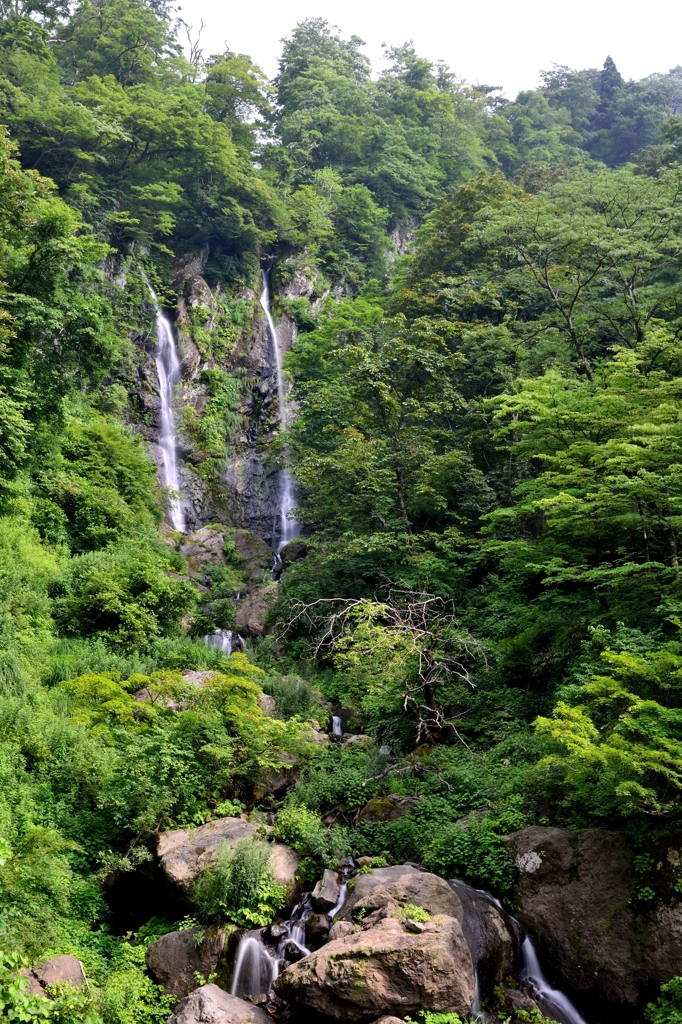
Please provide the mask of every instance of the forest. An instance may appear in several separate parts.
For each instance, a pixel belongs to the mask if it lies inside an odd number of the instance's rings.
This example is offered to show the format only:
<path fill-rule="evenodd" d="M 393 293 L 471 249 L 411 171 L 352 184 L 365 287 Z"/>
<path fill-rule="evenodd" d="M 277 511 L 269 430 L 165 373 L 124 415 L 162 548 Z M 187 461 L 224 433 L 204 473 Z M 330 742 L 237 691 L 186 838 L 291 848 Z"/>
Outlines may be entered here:
<path fill-rule="evenodd" d="M 0 1020 L 82 1024 L 166 1024 L 179 999 L 154 977 L 145 958 L 151 943 L 181 930 L 264 928 L 280 917 L 287 897 L 267 863 L 272 838 L 296 851 L 304 890 L 347 861 L 381 868 L 408 863 L 492 894 L 532 932 L 510 836 L 535 828 L 547 835 L 607 835 L 624 846 L 632 927 L 682 932 L 682 770 L 682 67 L 627 82 L 607 54 L 601 68 L 553 67 L 513 100 L 419 56 L 410 42 L 389 49 L 386 70 L 372 71 L 359 37 L 344 38 L 322 18 L 291 27 L 273 82 L 243 53 L 205 54 L 194 31 L 162 0 L 0 0 Z M 189 904 L 138 896 L 155 870 L 158 837 L 228 818 L 261 825 L 259 833 L 198 875 Z M 640 973 L 632 999 L 586 988 L 554 964 L 589 1023 L 682 1024 L 682 947 Z M 184 375 L 175 399 L 181 486 L 191 512 L 185 537 L 168 518 L 173 496 L 159 474 L 153 353 L 160 309 L 175 323 Z M 284 368 L 288 413 L 279 404 L 272 366 L 252 355 L 269 337 L 258 299 L 265 270 L 276 323 L 290 325 Z M 296 554 L 279 560 L 268 502 L 286 472 L 295 487 Z M 66 954 L 79 959 L 89 986 L 55 985 L 45 998 L 26 987 L 26 968 Z M 540 1024 L 543 1009 L 498 1004 L 482 1020 Z M 235 482 L 248 463 L 262 486 L 258 516 Z M 245 592 L 265 600 L 264 625 L 240 628 Z M 423 1005 L 412 1019 L 423 1024 L 461 1024 L 462 1015 Z M 192 543 L 219 536 L 219 558 L 194 561 Z M 204 642 L 229 633 L 238 646 Z"/>

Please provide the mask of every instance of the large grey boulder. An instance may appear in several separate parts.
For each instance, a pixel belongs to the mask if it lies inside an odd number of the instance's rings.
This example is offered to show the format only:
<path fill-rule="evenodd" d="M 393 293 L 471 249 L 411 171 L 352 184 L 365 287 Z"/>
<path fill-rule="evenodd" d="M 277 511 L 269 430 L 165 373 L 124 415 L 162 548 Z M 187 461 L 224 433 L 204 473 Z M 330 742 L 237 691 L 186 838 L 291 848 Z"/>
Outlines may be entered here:
<path fill-rule="evenodd" d="M 410 865 L 397 865 L 373 870 L 366 874 L 360 874 L 355 877 L 353 886 L 339 916 L 352 921 L 361 910 L 367 914 L 391 906 L 418 905 L 433 915 L 442 914 L 452 917 L 461 922 L 463 918 L 463 908 L 459 898 L 446 881 L 438 876 Z"/>
<path fill-rule="evenodd" d="M 167 879 L 185 896 L 190 895 L 192 884 L 200 872 L 213 863 L 219 846 L 224 843 L 232 849 L 240 839 L 252 838 L 258 830 L 259 825 L 234 817 L 226 817 L 205 824 L 194 829 L 178 829 L 159 833 L 157 851 L 160 865 Z M 271 846 L 270 868 L 276 881 L 288 887 L 290 900 L 295 902 L 299 892 L 295 876 L 300 863 L 299 855 L 284 844 L 274 842 Z"/>
<path fill-rule="evenodd" d="M 550 827 L 529 827 L 509 838 L 519 873 L 518 895 L 519 918 L 537 941 L 539 956 L 578 993 L 613 1004 L 620 1004 L 626 1012 L 646 999 L 654 983 L 663 983 L 682 973 L 682 903 L 675 887 L 682 868 L 682 837 L 663 839 L 638 852 L 648 855 L 651 868 L 645 878 L 633 870 L 633 855 L 622 832 L 600 829 L 570 830 Z M 654 897 L 640 901 L 637 895 L 645 886 Z"/>
<path fill-rule="evenodd" d="M 167 1024 L 272 1024 L 272 1020 L 268 1014 L 258 1007 L 229 994 L 214 984 L 208 984 L 197 989 L 178 1004 Z"/>
<path fill-rule="evenodd" d="M 323 876 L 316 884 L 311 895 L 314 906 L 317 912 L 324 913 L 333 909 L 338 903 L 340 896 L 340 879 L 338 873 L 329 869 L 325 869 Z"/>
<path fill-rule="evenodd" d="M 293 1004 L 336 1020 L 363 1024 L 383 1015 L 403 1016 L 421 1010 L 468 1015 L 474 999 L 474 971 L 471 956 L 459 923 L 454 917 L 439 915 L 419 934 L 412 934 L 394 917 L 386 917 L 371 926 L 329 943 L 298 962 L 287 967 L 274 983 L 275 993 Z"/>
<path fill-rule="evenodd" d="M 250 589 L 263 573 L 269 573 L 273 565 L 275 557 L 272 548 L 263 540 L 251 531 L 236 529 L 227 532 L 227 536 L 234 544 L 241 566 L 242 570 Z"/>
<path fill-rule="evenodd" d="M 76 957 L 69 955 L 60 955 L 42 964 L 29 968 L 22 972 L 28 979 L 26 991 L 36 995 L 46 995 L 45 987 L 59 984 L 68 984 L 76 988 L 81 988 L 86 982 L 86 977 L 81 963 Z"/>
<path fill-rule="evenodd" d="M 253 637 L 261 636 L 265 631 L 267 619 L 273 604 L 277 598 L 279 591 L 277 584 L 274 583 L 256 587 L 238 604 L 235 617 L 238 632 L 242 635 Z"/>
<path fill-rule="evenodd" d="M 419 798 L 412 796 L 402 796 L 395 793 L 385 797 L 372 798 L 358 813 L 356 821 L 364 823 L 390 822 L 398 820 L 415 809 L 419 802 Z"/>
<path fill-rule="evenodd" d="M 219 971 L 225 950 L 227 936 L 225 930 L 211 928 L 202 933 L 201 942 L 197 942 L 196 929 L 170 932 L 151 944 L 146 950 L 145 959 L 147 967 L 158 983 L 163 986 L 164 992 L 180 997 L 186 996 L 199 986 L 194 975 L 197 973 L 205 978 Z"/>

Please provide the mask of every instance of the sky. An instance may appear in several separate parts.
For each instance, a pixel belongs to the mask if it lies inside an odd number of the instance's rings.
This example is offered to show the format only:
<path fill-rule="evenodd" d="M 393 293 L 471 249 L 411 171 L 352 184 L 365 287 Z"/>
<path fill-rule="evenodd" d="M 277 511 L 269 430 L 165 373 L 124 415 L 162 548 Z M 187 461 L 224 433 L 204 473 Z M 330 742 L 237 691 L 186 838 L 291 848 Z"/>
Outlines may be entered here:
<path fill-rule="evenodd" d="M 665 72 L 682 62 L 682 4 L 677 0 L 572 0 L 561 3 L 550 0 L 471 0 L 452 2 L 413 0 L 269 0 L 230 2 L 223 0 L 180 0 L 183 18 L 197 29 L 202 21 L 206 23 L 200 42 L 205 56 L 226 49 L 249 54 L 272 78 L 276 73 L 282 38 L 305 17 L 323 17 L 339 27 L 344 36 L 355 34 L 366 40 L 365 50 L 376 72 L 382 65 L 382 44 L 397 45 L 412 39 L 419 54 L 435 61 L 442 59 L 460 76 L 472 83 L 503 86 L 505 96 L 513 98 L 519 90 L 537 87 L 540 71 L 556 64 L 579 68 L 601 66 L 609 53 L 625 78 L 641 78 L 656 71 Z"/>

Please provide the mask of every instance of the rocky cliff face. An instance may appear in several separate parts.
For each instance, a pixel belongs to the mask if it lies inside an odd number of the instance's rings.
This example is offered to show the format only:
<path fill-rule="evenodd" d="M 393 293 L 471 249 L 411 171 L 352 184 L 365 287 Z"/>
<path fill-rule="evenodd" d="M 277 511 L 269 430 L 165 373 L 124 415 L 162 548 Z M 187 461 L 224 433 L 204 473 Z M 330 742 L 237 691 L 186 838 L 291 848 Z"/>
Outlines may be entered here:
<path fill-rule="evenodd" d="M 681 836 L 665 838 L 633 854 L 623 833 L 602 829 L 570 830 L 548 827 L 530 827 L 509 839 L 519 871 L 519 919 L 537 939 L 540 956 L 574 992 L 590 999 L 590 1006 L 600 1002 L 627 1012 L 642 1004 L 661 982 L 668 981 L 682 972 L 682 897 L 678 888 L 682 865 Z"/>
<path fill-rule="evenodd" d="M 173 286 L 178 297 L 175 311 L 167 311 L 173 318 L 182 371 L 175 404 L 181 486 L 188 503 L 188 529 L 195 529 L 216 520 L 249 529 L 271 544 L 278 505 L 280 479 L 272 447 L 280 429 L 275 364 L 267 327 L 256 290 L 245 287 L 227 293 L 219 284 L 211 288 L 201 274 L 208 255 L 206 251 L 180 265 Z M 154 357 L 156 338 L 152 332 L 134 338 L 139 357 L 130 394 L 130 418 L 157 455 L 160 429 L 160 401 Z M 297 333 L 294 321 L 285 312 L 275 317 L 280 348 L 283 355 L 292 347 Z M 309 295 L 311 285 L 300 272 L 280 290 L 287 299 Z"/>

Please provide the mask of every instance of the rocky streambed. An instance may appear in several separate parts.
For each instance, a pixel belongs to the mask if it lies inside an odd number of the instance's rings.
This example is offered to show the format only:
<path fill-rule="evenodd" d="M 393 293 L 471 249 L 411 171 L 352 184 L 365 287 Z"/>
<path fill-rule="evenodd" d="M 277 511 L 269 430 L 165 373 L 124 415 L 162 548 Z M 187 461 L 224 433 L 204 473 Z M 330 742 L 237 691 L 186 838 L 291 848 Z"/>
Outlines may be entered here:
<path fill-rule="evenodd" d="M 293 1023 L 330 1021 L 393 1024 L 424 1009 L 488 1021 L 533 1021 L 536 1011 L 560 1024 L 634 1020 L 660 984 L 682 973 L 682 902 L 675 894 L 681 854 L 668 838 L 647 854 L 658 877 L 660 897 L 643 909 L 637 899 L 637 867 L 621 833 L 595 829 L 572 832 L 561 828 L 530 827 L 508 838 L 519 872 L 514 917 L 490 895 L 457 880 L 446 880 L 413 863 L 375 867 L 369 858 L 341 861 L 337 870 L 326 870 L 311 892 L 302 892 L 296 879 L 300 857 L 283 843 L 272 843 L 271 868 L 278 881 L 289 888 L 289 905 L 270 926 L 250 931 L 229 927 L 172 931 L 148 946 L 146 966 L 165 991 L 181 999 L 168 1024 L 263 1024 L 274 1019 Z M 233 845 L 264 827 L 241 818 L 223 818 L 193 829 L 179 829 L 159 835 L 156 861 L 146 883 L 170 906 L 191 910 L 191 883 L 212 860 L 221 844 Z M 73 957 L 59 957 L 28 972 L 31 988 L 37 991 L 57 980 L 83 985 L 83 969 Z M 544 975 L 539 955 L 552 978 L 553 985 Z"/>
<path fill-rule="evenodd" d="M 268 927 L 252 931 L 213 929 L 200 933 L 191 930 L 168 933 L 150 946 L 147 952 L 148 969 L 167 991 L 184 998 L 171 1019 L 173 1024 L 204 1021 L 227 1022 L 241 1020 L 238 1013 L 293 1021 L 332 1020 L 364 1024 L 386 1015 L 402 1019 L 423 1010 L 494 1019 L 490 1011 L 495 1008 L 506 1017 L 537 1006 L 562 1024 L 581 1024 L 582 1017 L 565 996 L 553 992 L 541 973 L 523 927 L 490 896 L 456 880 L 448 881 L 412 863 L 373 868 L 368 858 L 340 863 L 339 871 L 327 870 L 310 893 L 301 893 L 295 881 L 297 855 L 278 843 L 273 847 L 273 868 L 281 881 L 289 879 L 292 908 Z M 159 861 L 168 881 L 187 893 L 190 882 L 221 842 L 237 842 L 257 827 L 239 819 L 223 819 L 190 832 L 182 829 L 159 838 Z M 210 978 L 217 983 L 197 987 L 197 977 Z"/>

